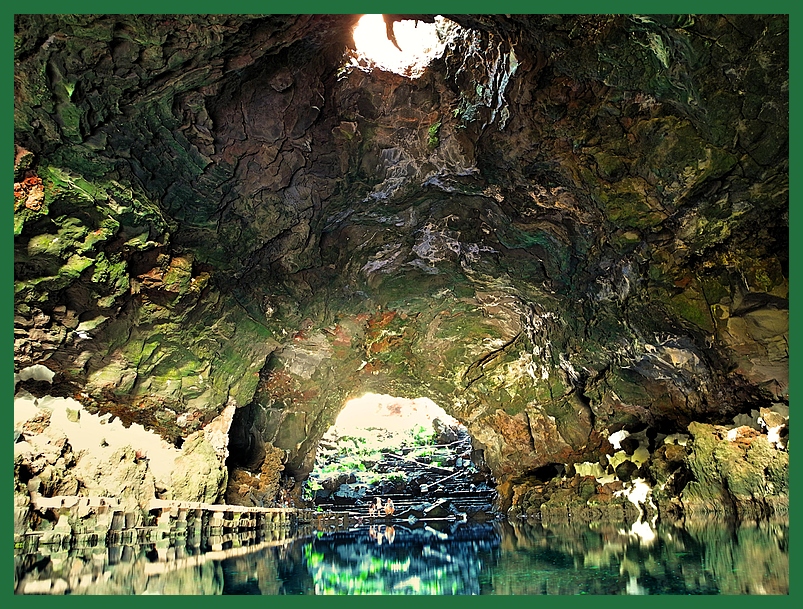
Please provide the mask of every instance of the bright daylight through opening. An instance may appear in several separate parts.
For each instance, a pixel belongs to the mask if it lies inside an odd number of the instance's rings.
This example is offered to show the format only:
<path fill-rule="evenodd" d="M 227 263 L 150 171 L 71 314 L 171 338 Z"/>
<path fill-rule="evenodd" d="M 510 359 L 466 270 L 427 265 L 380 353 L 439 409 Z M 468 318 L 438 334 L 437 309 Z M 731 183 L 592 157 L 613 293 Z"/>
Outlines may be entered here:
<path fill-rule="evenodd" d="M 314 468 L 305 486 L 306 498 L 327 509 L 345 509 L 366 517 L 383 516 L 414 520 L 434 517 L 457 519 L 482 518 L 490 512 L 495 493 L 492 479 L 474 449 L 467 429 L 428 398 L 407 399 L 387 395 L 368 394 L 347 402 L 335 423 L 321 439 Z"/>
<path fill-rule="evenodd" d="M 385 430 L 390 433 L 398 433 L 419 426 L 431 429 L 433 419 L 440 419 L 443 423 L 453 426 L 459 425 L 458 421 L 449 415 L 429 398 L 406 399 L 387 395 L 369 393 L 359 398 L 349 400 L 340 413 L 330 433 L 333 431 L 341 436 L 358 434 L 362 431 L 378 429 Z"/>
<path fill-rule="evenodd" d="M 413 20 L 398 21 L 393 24 L 393 33 L 399 48 L 389 41 L 383 16 L 376 13 L 362 16 L 354 30 L 353 36 L 357 51 L 355 66 L 363 68 L 361 60 L 371 68 L 375 67 L 413 78 L 418 77 L 432 60 L 442 55 L 446 46 L 447 32 L 454 24 L 445 18 L 437 16 L 434 23 L 417 22 Z"/>

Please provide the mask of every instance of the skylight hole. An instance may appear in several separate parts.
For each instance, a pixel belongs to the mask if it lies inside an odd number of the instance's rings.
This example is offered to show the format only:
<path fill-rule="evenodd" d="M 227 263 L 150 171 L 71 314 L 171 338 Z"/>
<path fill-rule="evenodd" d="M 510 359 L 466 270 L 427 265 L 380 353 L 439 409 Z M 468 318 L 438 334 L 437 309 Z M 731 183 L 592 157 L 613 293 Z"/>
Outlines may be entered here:
<path fill-rule="evenodd" d="M 442 56 L 449 38 L 458 26 L 449 20 L 437 15 L 433 24 L 412 20 L 401 20 L 393 23 L 393 33 L 399 48 L 388 38 L 386 24 L 381 14 L 366 14 L 361 17 L 353 33 L 356 49 L 351 65 L 360 69 L 367 70 L 377 68 L 412 78 L 418 78 L 433 60 Z"/>

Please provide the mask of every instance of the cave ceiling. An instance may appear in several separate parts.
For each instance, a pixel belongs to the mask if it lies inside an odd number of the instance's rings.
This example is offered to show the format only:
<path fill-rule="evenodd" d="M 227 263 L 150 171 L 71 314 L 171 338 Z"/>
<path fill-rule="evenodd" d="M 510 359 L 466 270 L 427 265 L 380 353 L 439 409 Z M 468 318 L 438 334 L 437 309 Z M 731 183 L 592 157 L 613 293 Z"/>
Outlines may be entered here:
<path fill-rule="evenodd" d="M 415 79 L 352 62 L 355 15 L 167 16 L 16 15 L 15 31 L 15 367 L 43 363 L 56 373 L 52 389 L 178 440 L 208 423 L 229 403 L 238 407 L 230 445 L 248 460 L 268 443 L 283 451 L 289 473 L 309 473 L 316 444 L 347 398 L 369 391 L 433 399 L 467 426 L 500 478 L 553 463 L 593 458 L 609 433 L 621 429 L 683 430 L 691 421 L 720 422 L 761 405 L 788 401 L 788 17 L 767 15 L 638 16 L 445 15 L 456 23 L 445 53 Z"/>

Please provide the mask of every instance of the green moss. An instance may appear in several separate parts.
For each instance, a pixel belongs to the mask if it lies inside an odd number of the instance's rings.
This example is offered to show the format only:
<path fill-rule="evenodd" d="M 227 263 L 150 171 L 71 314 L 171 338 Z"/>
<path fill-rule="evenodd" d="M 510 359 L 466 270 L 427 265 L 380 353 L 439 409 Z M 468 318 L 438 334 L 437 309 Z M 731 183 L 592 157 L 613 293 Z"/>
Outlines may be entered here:
<path fill-rule="evenodd" d="M 83 271 L 92 265 L 93 260 L 76 254 L 71 256 L 65 265 L 60 268 L 59 275 L 64 275 L 71 280 L 77 279 Z"/>
<path fill-rule="evenodd" d="M 35 256 L 47 255 L 60 256 L 65 247 L 70 245 L 66 242 L 59 242 L 58 235 L 46 234 L 42 234 L 33 236 L 28 244 L 27 250 L 28 256 L 34 257 Z"/>
<path fill-rule="evenodd" d="M 698 293 L 692 290 L 688 290 L 673 297 L 670 302 L 672 309 L 682 318 L 700 328 L 708 332 L 714 332 L 714 326 L 708 304 L 704 298 Z"/>
<path fill-rule="evenodd" d="M 730 296 L 730 286 L 726 274 L 718 278 L 705 278 L 701 281 L 705 298 L 708 303 L 718 303 Z"/>
<path fill-rule="evenodd" d="M 63 103 L 58 105 L 58 114 L 64 136 L 69 142 L 81 142 L 81 131 L 80 126 L 82 115 L 80 109 L 71 103 Z"/>
<path fill-rule="evenodd" d="M 736 442 L 732 442 L 725 438 L 719 439 L 712 425 L 693 423 L 688 426 L 693 438 L 691 449 L 686 461 L 695 478 L 694 482 L 689 483 L 683 493 L 684 499 L 716 504 L 728 492 L 737 500 L 746 501 L 788 493 L 788 453 L 774 450 L 764 436 L 755 437 L 747 448 Z"/>
<path fill-rule="evenodd" d="M 651 229 L 659 225 L 665 219 L 666 214 L 660 210 L 652 209 L 647 203 L 645 193 L 645 185 L 641 180 L 633 178 L 627 178 L 607 187 L 603 187 L 597 190 L 597 199 L 605 212 L 609 221 L 619 228 L 633 228 L 643 230 Z"/>
<path fill-rule="evenodd" d="M 106 242 L 116 234 L 117 228 L 115 227 L 102 227 L 88 233 L 82 243 L 77 245 L 77 251 L 81 253 L 86 253 L 95 251 L 98 245 Z"/>
<path fill-rule="evenodd" d="M 614 181 L 619 179 L 623 176 L 627 169 L 626 163 L 622 157 L 607 152 L 602 150 L 594 153 L 594 159 L 597 165 L 597 170 L 601 178 L 610 181 Z"/>
<path fill-rule="evenodd" d="M 185 293 L 189 290 L 192 280 L 192 256 L 176 257 L 171 261 L 170 268 L 164 276 L 163 281 L 165 290 L 181 294 Z"/>
<path fill-rule="evenodd" d="M 65 170 L 55 165 L 48 165 L 40 168 L 40 176 L 45 183 L 45 199 L 51 201 L 61 198 L 66 198 L 71 202 L 81 205 L 94 205 L 98 198 L 106 198 L 98 187 L 84 178 L 72 175 Z"/>

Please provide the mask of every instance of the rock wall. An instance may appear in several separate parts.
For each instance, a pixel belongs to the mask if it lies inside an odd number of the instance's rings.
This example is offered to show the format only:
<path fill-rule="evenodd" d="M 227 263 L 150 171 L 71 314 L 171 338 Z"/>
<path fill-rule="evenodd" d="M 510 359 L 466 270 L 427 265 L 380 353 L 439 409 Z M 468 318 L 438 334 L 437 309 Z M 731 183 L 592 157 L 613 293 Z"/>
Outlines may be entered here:
<path fill-rule="evenodd" d="M 368 391 L 431 398 L 465 424 L 501 486 L 503 506 L 510 506 L 548 472 L 614 456 L 613 433 L 693 433 L 696 449 L 682 457 L 690 472 L 688 506 L 722 487 L 733 502 L 747 498 L 700 472 L 718 453 L 704 450 L 701 431 L 788 401 L 788 18 L 768 15 L 702 16 L 454 16 L 446 53 L 418 79 L 347 65 L 353 16 L 19 16 L 15 20 L 15 369 L 43 363 L 56 373 L 52 387 L 22 380 L 25 390 L 77 396 L 88 409 L 142 424 L 177 444 L 186 443 L 227 408 L 235 408 L 228 446 L 231 477 L 228 496 L 244 498 L 259 471 L 258 501 L 269 501 L 311 471 L 315 448 L 346 399 Z M 766 470 L 772 496 L 785 494 L 782 465 Z M 222 498 L 226 480 L 213 481 L 203 496 Z M 783 462 L 756 449 L 745 458 Z"/>

